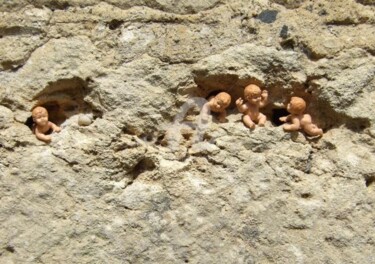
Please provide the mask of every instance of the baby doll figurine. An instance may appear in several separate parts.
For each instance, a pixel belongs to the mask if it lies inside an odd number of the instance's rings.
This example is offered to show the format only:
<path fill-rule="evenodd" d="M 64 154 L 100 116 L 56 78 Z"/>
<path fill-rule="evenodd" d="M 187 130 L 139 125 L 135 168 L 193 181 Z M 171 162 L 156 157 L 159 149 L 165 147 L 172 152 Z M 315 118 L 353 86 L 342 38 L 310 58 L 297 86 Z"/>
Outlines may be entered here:
<path fill-rule="evenodd" d="M 244 90 L 244 97 L 247 102 L 245 104 L 241 97 L 236 100 L 236 105 L 239 112 L 244 113 L 243 120 L 244 124 L 251 129 L 255 128 L 256 122 L 260 126 L 264 126 L 266 120 L 266 116 L 259 112 L 259 108 L 264 107 L 267 103 L 268 95 L 268 91 L 266 90 L 261 91 L 261 90 L 257 85 L 251 84 L 246 86 Z"/>
<path fill-rule="evenodd" d="M 33 127 L 33 131 L 38 139 L 45 142 L 50 142 L 51 140 L 51 135 L 45 135 L 52 132 L 60 132 L 61 128 L 56 125 L 48 120 L 48 113 L 47 111 L 44 107 L 38 106 L 32 110 L 32 116 L 34 123 Z"/>
<path fill-rule="evenodd" d="M 295 131 L 301 129 L 309 135 L 312 136 L 319 136 L 323 135 L 323 130 L 319 128 L 314 124 L 312 122 L 311 116 L 308 114 L 303 114 L 306 107 L 306 103 L 302 98 L 298 97 L 292 97 L 287 107 L 287 111 L 291 114 L 287 116 L 281 117 L 278 119 L 283 122 L 289 122 L 292 124 L 284 124 L 282 128 L 286 131 Z"/>
<path fill-rule="evenodd" d="M 230 105 L 231 101 L 231 97 L 228 93 L 224 92 L 221 92 L 215 96 L 210 97 L 208 101 L 204 106 L 204 108 L 208 107 L 212 112 L 218 113 L 218 121 L 222 123 L 226 121 L 226 114 L 227 116 L 226 108 Z"/>

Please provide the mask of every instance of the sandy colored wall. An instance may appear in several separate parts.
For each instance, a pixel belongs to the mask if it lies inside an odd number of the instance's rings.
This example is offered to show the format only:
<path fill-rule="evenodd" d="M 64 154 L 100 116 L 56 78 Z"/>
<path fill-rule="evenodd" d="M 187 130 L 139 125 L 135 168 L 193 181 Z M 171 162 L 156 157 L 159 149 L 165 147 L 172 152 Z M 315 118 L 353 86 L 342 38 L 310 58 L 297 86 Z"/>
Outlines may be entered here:
<path fill-rule="evenodd" d="M 1 0 L 0 8 L 0 263 L 333 263 L 374 263 L 375 231 L 375 78 L 375 6 L 372 0 L 303 1 L 269 0 L 215 0 L 197 1 L 150 0 L 122 1 L 117 0 L 17 1 Z M 322 138 L 310 138 L 301 132 L 285 133 L 278 121 L 291 94 L 305 98 L 314 122 L 325 131 Z M 190 98 L 204 98 L 218 91 L 227 91 L 232 97 L 227 123 L 218 123 L 215 118 L 205 127 L 196 127 L 199 111 L 191 108 L 183 122 L 176 122 Z M 269 91 L 269 103 L 262 111 L 268 116 L 266 126 L 249 130 L 243 124 L 233 101 L 243 95 L 244 86 L 254 83 Z M 62 127 L 62 132 L 52 134 L 52 143 L 46 144 L 37 140 L 31 131 L 31 108 L 41 104 L 49 110 L 51 120 Z M 87 120 L 86 126 L 79 125 L 80 120 Z"/>

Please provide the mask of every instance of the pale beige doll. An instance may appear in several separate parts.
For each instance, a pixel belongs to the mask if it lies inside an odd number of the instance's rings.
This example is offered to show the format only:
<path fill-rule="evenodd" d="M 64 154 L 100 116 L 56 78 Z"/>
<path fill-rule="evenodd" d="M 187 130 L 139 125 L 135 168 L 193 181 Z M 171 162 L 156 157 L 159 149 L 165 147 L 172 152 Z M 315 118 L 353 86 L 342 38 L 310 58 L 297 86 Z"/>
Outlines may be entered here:
<path fill-rule="evenodd" d="M 45 142 L 50 142 L 51 140 L 51 135 L 45 135 L 54 132 L 60 132 L 61 128 L 56 125 L 48 120 L 48 113 L 47 111 L 44 107 L 38 106 L 32 110 L 32 116 L 34 124 L 33 129 L 33 131 L 38 139 Z"/>
<path fill-rule="evenodd" d="M 287 107 L 287 111 L 291 114 L 290 115 L 278 118 L 283 122 L 290 122 L 282 126 L 285 131 L 296 131 L 302 129 L 307 134 L 311 136 L 319 136 L 323 135 L 323 130 L 319 128 L 314 124 L 312 123 L 312 119 L 310 115 L 304 113 L 306 106 L 306 102 L 302 98 L 298 97 L 292 97 Z"/>
<path fill-rule="evenodd" d="M 267 104 L 268 94 L 268 90 L 261 90 L 257 85 L 251 84 L 246 86 L 244 90 L 244 98 L 247 102 L 245 103 L 241 97 L 236 100 L 236 105 L 239 112 L 244 114 L 243 119 L 244 124 L 251 129 L 255 128 L 255 125 L 264 126 L 266 120 L 266 116 L 259 112 L 259 108 L 263 107 Z"/>
<path fill-rule="evenodd" d="M 231 97 L 228 93 L 224 92 L 220 92 L 215 96 L 211 96 L 208 101 L 204 106 L 203 111 L 206 115 L 208 113 L 208 109 L 214 113 L 218 113 L 218 118 L 217 116 L 218 121 L 222 123 L 226 121 L 227 111 L 226 113 L 226 108 L 230 105 L 231 101 Z"/>

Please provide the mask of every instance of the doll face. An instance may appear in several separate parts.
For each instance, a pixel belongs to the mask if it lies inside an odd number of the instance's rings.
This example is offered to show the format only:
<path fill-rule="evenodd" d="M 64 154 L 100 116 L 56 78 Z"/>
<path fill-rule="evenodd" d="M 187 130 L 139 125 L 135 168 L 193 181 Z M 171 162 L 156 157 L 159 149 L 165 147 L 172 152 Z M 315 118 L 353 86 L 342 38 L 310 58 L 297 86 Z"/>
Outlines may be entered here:
<path fill-rule="evenodd" d="M 38 109 L 38 110 L 34 112 L 32 116 L 33 116 L 33 121 L 39 126 L 44 126 L 48 124 L 48 113 L 47 111 L 42 109 Z"/>
<path fill-rule="evenodd" d="M 257 93 L 253 94 L 249 94 L 246 98 L 246 100 L 252 104 L 256 104 L 260 102 L 262 98 L 261 97 L 261 93 Z"/>
<path fill-rule="evenodd" d="M 230 105 L 231 99 L 230 95 L 224 92 L 222 92 L 220 93 L 214 97 L 210 105 L 211 110 L 215 112 L 221 112 L 223 111 Z"/>
<path fill-rule="evenodd" d="M 260 88 L 256 85 L 251 84 L 246 87 L 245 86 L 244 95 L 245 100 L 249 102 L 251 104 L 259 104 L 262 100 L 262 92 Z"/>
<path fill-rule="evenodd" d="M 212 103 L 211 108 L 212 111 L 219 112 L 225 110 L 225 109 L 228 105 L 229 104 L 225 104 L 223 101 L 216 99 L 218 98 L 215 98 Z"/>

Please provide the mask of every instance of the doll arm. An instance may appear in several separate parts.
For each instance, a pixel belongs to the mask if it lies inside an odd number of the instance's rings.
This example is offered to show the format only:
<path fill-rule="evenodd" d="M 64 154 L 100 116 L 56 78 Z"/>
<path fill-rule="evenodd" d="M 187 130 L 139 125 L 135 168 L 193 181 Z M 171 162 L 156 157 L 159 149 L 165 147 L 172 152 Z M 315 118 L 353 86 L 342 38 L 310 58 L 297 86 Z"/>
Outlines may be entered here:
<path fill-rule="evenodd" d="M 49 122 L 50 127 L 51 127 L 54 132 L 60 132 L 61 130 L 62 129 L 55 124 L 51 122 Z"/>
<path fill-rule="evenodd" d="M 292 115 L 288 115 L 288 116 L 281 117 L 278 119 L 282 122 L 286 122 L 290 120 L 291 116 Z"/>
<path fill-rule="evenodd" d="M 221 112 L 220 113 L 218 117 L 218 121 L 222 123 L 224 123 L 226 120 L 227 113 L 226 110 L 224 110 Z"/>
<path fill-rule="evenodd" d="M 36 129 L 35 130 L 35 134 L 37 138 L 38 139 L 45 142 L 49 142 L 51 141 L 51 137 L 50 135 L 46 135 L 38 131 L 40 130 Z"/>
<path fill-rule="evenodd" d="M 295 131 L 299 129 L 300 129 L 300 121 L 299 119 L 295 117 L 296 118 L 290 118 L 290 122 L 291 120 L 292 124 L 285 124 L 283 125 L 283 129 L 287 131 Z"/>
<path fill-rule="evenodd" d="M 248 111 L 248 108 L 246 104 L 244 104 L 244 102 L 242 98 L 238 98 L 236 101 L 236 105 L 239 112 L 242 113 L 246 111 L 247 109 Z"/>

